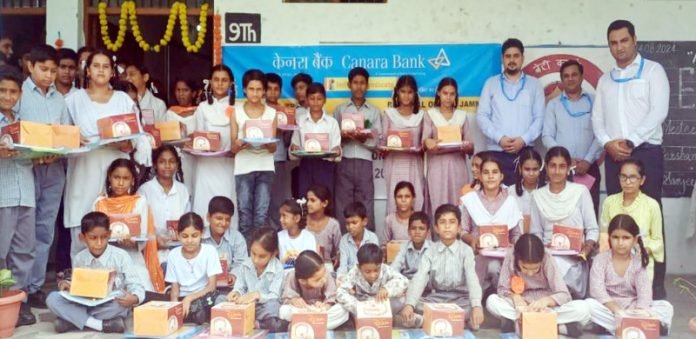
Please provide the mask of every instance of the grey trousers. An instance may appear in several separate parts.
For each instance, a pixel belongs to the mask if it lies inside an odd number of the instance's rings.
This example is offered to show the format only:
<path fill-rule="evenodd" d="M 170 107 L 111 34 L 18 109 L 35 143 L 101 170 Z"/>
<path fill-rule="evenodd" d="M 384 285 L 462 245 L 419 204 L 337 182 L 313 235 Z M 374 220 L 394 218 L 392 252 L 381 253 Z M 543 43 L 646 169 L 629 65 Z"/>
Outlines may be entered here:
<path fill-rule="evenodd" d="M 16 279 L 16 283 L 11 287 L 15 288 L 26 289 L 29 283 L 30 273 L 34 263 L 35 237 L 35 208 L 22 206 L 4 207 L 0 208 L 0 268 L 7 268 L 11 270 Z"/>
<path fill-rule="evenodd" d="M 64 299 L 56 290 L 47 296 L 46 303 L 48 307 L 56 316 L 73 324 L 80 329 L 84 329 L 86 321 L 89 317 L 93 317 L 99 320 L 107 320 L 119 317 L 125 317 L 128 315 L 130 308 L 126 308 L 121 306 L 114 300 L 108 302 L 94 307 L 90 307 L 82 305 Z"/>
<path fill-rule="evenodd" d="M 372 161 L 360 159 L 350 159 L 344 158 L 337 164 L 335 178 L 335 196 L 336 208 L 335 212 L 343 233 L 346 232 L 345 225 L 344 210 L 347 205 L 354 202 L 360 202 L 364 204 L 367 210 L 368 223 L 367 228 L 373 231 L 375 230 L 374 213 L 374 199 L 373 166 Z"/>

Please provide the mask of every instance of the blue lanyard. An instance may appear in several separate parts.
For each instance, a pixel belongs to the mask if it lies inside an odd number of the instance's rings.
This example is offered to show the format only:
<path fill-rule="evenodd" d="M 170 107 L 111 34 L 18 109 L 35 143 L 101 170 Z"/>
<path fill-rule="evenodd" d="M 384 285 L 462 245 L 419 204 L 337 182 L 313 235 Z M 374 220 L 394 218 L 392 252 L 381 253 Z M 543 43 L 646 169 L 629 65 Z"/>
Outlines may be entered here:
<path fill-rule="evenodd" d="M 509 97 L 506 92 L 504 83 L 505 81 L 503 74 L 501 72 L 500 77 L 500 82 L 501 90 L 506 99 L 511 102 L 515 101 L 518 97 L 521 92 L 524 88 L 526 83 L 526 74 L 522 74 L 521 82 L 521 86 L 520 87 L 512 98 Z"/>
<path fill-rule="evenodd" d="M 619 83 L 624 83 L 629 82 L 633 80 L 639 79 L 641 77 L 644 66 L 644 63 L 645 59 L 641 57 L 641 59 L 637 73 L 632 77 L 628 78 L 615 78 L 613 72 L 610 72 L 610 76 L 613 81 Z"/>
<path fill-rule="evenodd" d="M 591 109 L 587 111 L 571 112 L 569 105 L 568 98 L 565 93 L 561 93 L 560 100 L 566 112 L 571 116 L 576 118 L 591 113 L 592 105 L 592 101 L 590 97 L 590 96 L 585 93 L 582 93 L 581 98 L 579 99 L 586 98 L 589 103 Z"/>

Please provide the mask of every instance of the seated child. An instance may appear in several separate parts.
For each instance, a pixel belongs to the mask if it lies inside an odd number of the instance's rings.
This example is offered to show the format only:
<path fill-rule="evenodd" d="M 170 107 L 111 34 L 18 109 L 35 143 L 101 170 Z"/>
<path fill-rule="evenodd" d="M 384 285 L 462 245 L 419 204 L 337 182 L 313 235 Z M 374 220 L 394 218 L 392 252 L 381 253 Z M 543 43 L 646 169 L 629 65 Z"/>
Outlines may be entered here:
<path fill-rule="evenodd" d="M 278 239 L 276 231 L 269 227 L 262 227 L 255 230 L 251 238 L 250 257 L 239 266 L 234 273 L 236 277 L 234 288 L 227 296 L 227 301 L 240 304 L 256 303 L 255 310 L 255 318 L 258 323 L 257 327 L 274 332 L 283 332 L 287 330 L 288 322 L 280 319 L 279 314 L 281 292 L 284 274 L 284 270 L 281 261 L 277 258 L 278 250 Z M 225 301 L 221 297 L 218 302 Z"/>
<path fill-rule="evenodd" d="M 357 264 L 357 253 L 359 248 L 367 244 L 379 244 L 379 241 L 375 233 L 366 229 L 369 220 L 367 216 L 367 210 L 361 202 L 354 202 L 347 205 L 343 213 L 346 223 L 346 228 L 348 233 L 342 236 L 339 244 L 340 256 L 340 263 L 336 273 L 339 278 L 339 285 L 342 274 L 343 276 Z"/>
<path fill-rule="evenodd" d="M 560 333 L 570 337 L 580 337 L 582 333 L 581 326 L 591 318 L 589 308 L 584 300 L 573 300 L 552 256 L 546 253 L 544 245 L 540 238 L 530 233 L 521 235 L 515 245 L 513 250 L 509 250 L 504 260 L 497 289 L 498 294 L 493 294 L 488 297 L 486 306 L 489 312 L 501 320 L 501 333 L 515 333 L 515 321 L 518 317 L 518 307 L 526 307 L 534 311 L 539 311 L 549 308 L 556 313 Z M 524 290 L 522 294 L 515 294 L 511 288 L 511 281 L 512 277 L 521 277 L 524 282 Z"/>
<path fill-rule="evenodd" d="M 409 182 L 405 181 L 401 181 L 396 184 L 394 191 L 394 201 L 396 206 L 396 210 L 388 214 L 385 218 L 381 240 L 384 244 L 393 240 L 409 240 L 408 227 L 408 222 L 410 217 L 414 212 L 414 203 L 416 196 L 415 187 Z"/>
<path fill-rule="evenodd" d="M 57 291 L 51 292 L 46 299 L 47 306 L 57 317 L 54 323 L 54 328 L 57 333 L 63 333 L 78 329 L 82 330 L 86 327 L 106 333 L 123 333 L 126 327 L 125 318 L 132 307 L 142 302 L 145 297 L 145 289 L 138 275 L 132 268 L 133 262 L 130 255 L 124 250 L 108 244 L 110 234 L 108 216 L 100 212 L 90 212 L 81 219 L 81 233 L 78 238 L 86 245 L 86 249 L 79 252 L 73 259 L 73 267 L 103 268 L 112 269 L 116 272 L 117 278 L 114 290 L 125 289 L 124 294 L 103 304 L 93 307 L 86 306 L 69 301 L 61 296 Z M 70 289 L 70 281 L 63 280 L 58 282 L 58 289 L 62 291 Z"/>
<path fill-rule="evenodd" d="M 649 278 L 647 269 L 650 256 L 647 252 L 640 234 L 640 229 L 634 219 L 626 214 L 619 214 L 610 221 L 608 231 L 611 250 L 600 253 L 594 259 L 590 276 L 590 298 L 586 299 L 590 310 L 591 320 L 613 335 L 616 327 L 615 318 L 616 312 L 627 309 L 639 309 L 648 310 L 661 320 L 661 336 L 667 336 L 674 312 L 673 306 L 667 300 L 653 300 L 652 291 L 652 284 Z M 637 243 L 640 250 L 638 253 L 633 253 Z"/>
<path fill-rule="evenodd" d="M 423 212 L 416 212 L 409 217 L 408 232 L 410 239 L 407 244 L 403 245 L 391 265 L 393 269 L 402 274 L 408 279 L 412 279 L 413 275 L 417 272 L 422 256 L 432 245 L 430 238 L 430 229 L 429 218 L 427 214 Z"/>
<path fill-rule="evenodd" d="M 293 312 L 298 309 L 313 307 L 327 311 L 327 328 L 330 330 L 337 328 L 348 320 L 349 315 L 345 308 L 339 303 L 336 303 L 336 286 L 334 278 L 329 273 L 325 267 L 323 260 L 317 253 L 312 250 L 305 250 L 299 254 L 295 260 L 295 269 L 287 274 L 283 288 L 281 299 L 283 304 L 279 309 L 280 318 L 287 321 L 291 321 Z"/>
<path fill-rule="evenodd" d="M 305 229 L 306 225 L 306 214 L 303 205 L 306 205 L 306 200 L 297 200 L 289 199 L 281 204 L 279 211 L 280 219 L 280 223 L 283 229 L 282 231 L 278 232 L 279 244 L 279 258 L 286 268 L 292 268 L 297 257 L 302 251 L 309 250 L 319 252 L 315 235 L 310 231 Z"/>
<path fill-rule="evenodd" d="M 189 212 L 180 217 L 178 225 L 178 238 L 182 245 L 173 249 L 169 252 L 167 263 L 166 281 L 171 283 L 170 301 L 183 301 L 185 322 L 193 322 L 199 325 L 209 320 L 210 311 L 219 293 L 216 289 L 216 282 L 217 276 L 222 270 L 217 252 L 213 246 L 201 243 L 204 226 L 202 218 L 193 212 Z"/>
<path fill-rule="evenodd" d="M 203 239 L 203 244 L 207 244 L 215 247 L 220 259 L 224 258 L 227 260 L 228 282 L 228 287 L 231 288 L 235 282 L 234 269 L 239 266 L 248 258 L 248 253 L 246 241 L 242 234 L 236 228 L 230 228 L 231 219 L 234 214 L 235 208 L 234 204 L 231 199 L 223 196 L 216 196 L 211 199 L 208 206 L 208 210 L 207 219 L 209 227 Z"/>

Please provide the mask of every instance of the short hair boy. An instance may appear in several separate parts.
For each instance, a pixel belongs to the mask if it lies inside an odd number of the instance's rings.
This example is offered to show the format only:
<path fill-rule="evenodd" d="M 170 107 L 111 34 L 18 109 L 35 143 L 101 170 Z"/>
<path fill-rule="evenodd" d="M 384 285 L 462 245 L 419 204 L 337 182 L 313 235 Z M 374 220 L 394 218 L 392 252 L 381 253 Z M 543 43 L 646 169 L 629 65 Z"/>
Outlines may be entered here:
<path fill-rule="evenodd" d="M 422 257 L 426 250 L 428 250 L 432 245 L 430 238 L 430 223 L 428 215 L 420 211 L 410 215 L 408 226 L 408 232 L 410 239 L 407 244 L 403 245 L 391 265 L 391 267 L 405 276 L 410 280 L 417 271 Z"/>
<path fill-rule="evenodd" d="M 207 218 L 209 229 L 203 240 L 202 244 L 209 244 L 216 248 L 221 259 L 227 260 L 228 282 L 228 288 L 233 287 L 236 278 L 232 273 L 234 269 L 240 265 L 248 256 L 246 241 L 241 233 L 235 228 L 230 227 L 232 217 L 235 211 L 234 203 L 228 198 L 223 196 L 214 196 L 209 203 Z"/>
<path fill-rule="evenodd" d="M 368 222 L 367 211 L 364 205 L 360 202 L 354 202 L 347 205 L 344 209 L 345 226 L 347 233 L 342 236 L 339 243 L 340 259 L 340 263 L 337 272 L 337 276 L 341 276 L 345 274 L 357 264 L 357 254 L 360 248 L 367 244 L 380 244 L 377 235 L 373 232 L 365 228 Z"/>

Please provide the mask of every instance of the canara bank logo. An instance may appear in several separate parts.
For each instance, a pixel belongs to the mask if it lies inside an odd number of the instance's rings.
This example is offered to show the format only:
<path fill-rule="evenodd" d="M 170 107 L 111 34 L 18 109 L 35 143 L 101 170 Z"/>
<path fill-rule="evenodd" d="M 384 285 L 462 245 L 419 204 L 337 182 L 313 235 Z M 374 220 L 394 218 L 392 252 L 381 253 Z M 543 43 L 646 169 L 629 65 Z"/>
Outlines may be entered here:
<path fill-rule="evenodd" d="M 450 60 L 449 59 L 443 48 L 441 48 L 438 53 L 436 57 L 428 59 L 428 63 L 436 70 L 437 70 L 442 66 L 451 66 Z"/>

